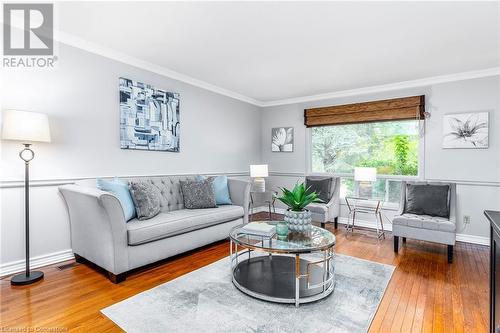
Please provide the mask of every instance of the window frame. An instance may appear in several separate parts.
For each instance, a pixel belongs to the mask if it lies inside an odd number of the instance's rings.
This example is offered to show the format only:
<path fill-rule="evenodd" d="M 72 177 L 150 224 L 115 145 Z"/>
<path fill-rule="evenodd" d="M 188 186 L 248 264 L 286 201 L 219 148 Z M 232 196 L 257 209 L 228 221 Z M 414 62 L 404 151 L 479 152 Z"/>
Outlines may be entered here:
<path fill-rule="evenodd" d="M 418 120 L 419 124 L 419 131 L 423 132 L 424 135 L 419 136 L 418 151 L 418 168 L 416 176 L 398 175 L 389 175 L 377 174 L 377 179 L 407 181 L 420 181 L 425 179 L 425 121 L 423 120 Z M 343 178 L 354 178 L 354 173 L 340 173 L 318 172 L 313 172 L 312 167 L 312 131 L 313 127 L 306 128 L 305 148 L 306 160 L 306 174 L 313 176 L 333 176 Z M 394 208 L 394 203 L 384 201 L 384 208 Z M 341 125 L 331 125 L 334 126 L 343 126 Z M 399 204 L 395 205 L 399 207 Z"/>

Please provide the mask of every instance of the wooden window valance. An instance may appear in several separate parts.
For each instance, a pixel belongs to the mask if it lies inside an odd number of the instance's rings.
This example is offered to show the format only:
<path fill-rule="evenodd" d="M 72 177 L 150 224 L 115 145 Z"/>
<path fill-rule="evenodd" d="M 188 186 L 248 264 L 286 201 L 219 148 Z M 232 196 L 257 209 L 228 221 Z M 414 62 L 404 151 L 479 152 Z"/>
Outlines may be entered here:
<path fill-rule="evenodd" d="M 383 121 L 414 119 L 424 119 L 425 113 L 425 95 L 420 96 L 416 96 L 352 104 L 323 107 L 308 109 L 304 109 L 304 120 L 306 127 L 311 127 L 331 125 L 348 124 Z"/>

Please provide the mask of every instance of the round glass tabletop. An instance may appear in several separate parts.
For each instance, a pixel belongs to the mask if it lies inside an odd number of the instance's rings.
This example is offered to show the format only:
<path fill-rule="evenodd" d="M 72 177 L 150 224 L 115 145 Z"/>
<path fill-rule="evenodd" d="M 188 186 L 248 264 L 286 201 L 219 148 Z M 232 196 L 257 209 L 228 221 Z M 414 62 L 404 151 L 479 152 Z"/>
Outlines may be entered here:
<path fill-rule="evenodd" d="M 289 232 L 287 236 L 282 238 L 277 236 L 276 234 L 271 237 L 251 234 L 244 231 L 240 225 L 231 230 L 230 235 L 229 235 L 232 241 L 239 245 L 250 248 L 270 252 L 293 253 L 302 253 L 325 250 L 334 246 L 336 241 L 335 235 L 328 230 L 314 226 L 309 233 Z M 273 225 L 278 224 L 278 221 L 263 221 L 261 222 Z"/>

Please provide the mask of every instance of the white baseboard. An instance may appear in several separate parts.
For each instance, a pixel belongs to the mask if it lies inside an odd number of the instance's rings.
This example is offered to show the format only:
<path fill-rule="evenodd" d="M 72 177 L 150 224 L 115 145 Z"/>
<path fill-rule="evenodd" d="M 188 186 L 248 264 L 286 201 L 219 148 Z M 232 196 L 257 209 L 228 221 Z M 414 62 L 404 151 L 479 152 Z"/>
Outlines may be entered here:
<path fill-rule="evenodd" d="M 60 251 L 47 254 L 31 258 L 30 261 L 30 268 L 37 268 L 61 262 L 69 260 L 74 259 L 73 253 L 71 249 Z M 0 265 L 0 277 L 24 271 L 25 269 L 25 260 L 14 261 L 5 263 Z"/>
<path fill-rule="evenodd" d="M 457 241 L 469 243 L 474 244 L 490 246 L 490 238 L 488 237 L 464 234 L 456 234 L 456 239 Z"/>

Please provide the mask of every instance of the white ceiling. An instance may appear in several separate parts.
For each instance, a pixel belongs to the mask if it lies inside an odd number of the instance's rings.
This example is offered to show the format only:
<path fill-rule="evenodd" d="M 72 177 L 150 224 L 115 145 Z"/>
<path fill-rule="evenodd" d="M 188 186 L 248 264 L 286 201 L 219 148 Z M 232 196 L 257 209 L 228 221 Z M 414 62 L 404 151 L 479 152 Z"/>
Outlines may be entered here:
<path fill-rule="evenodd" d="M 430 77 L 500 67 L 500 2 L 306 2 L 185 2 L 181 3 L 167 2 L 65 2 L 58 4 L 57 14 L 59 30 L 82 39 L 245 96 L 260 102 L 266 102 L 393 83 Z"/>

